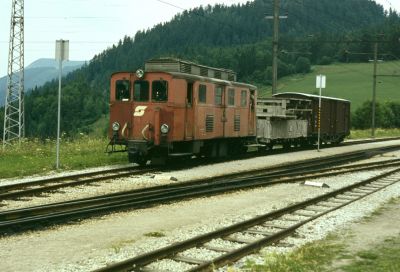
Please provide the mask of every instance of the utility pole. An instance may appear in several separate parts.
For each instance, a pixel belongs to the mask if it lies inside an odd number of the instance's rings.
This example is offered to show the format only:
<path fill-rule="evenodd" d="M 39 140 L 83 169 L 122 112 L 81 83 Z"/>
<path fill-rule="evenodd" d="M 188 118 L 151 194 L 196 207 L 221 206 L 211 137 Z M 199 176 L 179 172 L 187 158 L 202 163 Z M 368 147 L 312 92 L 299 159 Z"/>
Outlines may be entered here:
<path fill-rule="evenodd" d="M 273 6 L 274 12 L 273 11 L 273 16 L 266 16 L 266 19 L 273 19 L 273 50 L 272 71 L 272 94 L 275 94 L 277 91 L 278 68 L 278 62 L 279 30 L 279 19 L 285 19 L 288 17 L 286 16 L 279 16 L 280 6 L 280 0 L 274 0 Z"/>
<path fill-rule="evenodd" d="M 60 166 L 60 134 L 61 112 L 61 92 L 62 66 L 62 62 L 65 60 L 69 60 L 69 41 L 67 40 L 62 40 L 62 39 L 56 41 L 55 59 L 59 61 L 59 79 L 58 100 L 58 105 L 57 126 L 57 130 L 56 151 L 56 169 L 58 170 Z"/>
<path fill-rule="evenodd" d="M 24 52 L 24 0 L 12 0 L 12 8 L 10 28 L 9 53 L 8 60 L 8 66 L 7 85 L 5 105 L 4 125 L 3 136 L 3 148 L 7 145 L 11 145 L 14 140 L 18 139 L 19 141 L 25 136 L 24 123 Z"/>
<path fill-rule="evenodd" d="M 274 23 L 273 44 L 273 68 L 272 89 L 272 94 L 275 94 L 277 91 L 278 65 L 278 48 L 279 34 L 278 36 L 279 28 L 279 15 L 280 1 L 278 0 L 274 0 Z"/>
<path fill-rule="evenodd" d="M 375 41 L 374 46 L 374 59 L 373 78 L 373 85 L 372 104 L 372 116 L 371 133 L 371 137 L 374 138 L 375 136 L 375 122 L 376 102 L 376 97 L 377 77 L 377 72 L 378 52 L 378 41 Z"/>

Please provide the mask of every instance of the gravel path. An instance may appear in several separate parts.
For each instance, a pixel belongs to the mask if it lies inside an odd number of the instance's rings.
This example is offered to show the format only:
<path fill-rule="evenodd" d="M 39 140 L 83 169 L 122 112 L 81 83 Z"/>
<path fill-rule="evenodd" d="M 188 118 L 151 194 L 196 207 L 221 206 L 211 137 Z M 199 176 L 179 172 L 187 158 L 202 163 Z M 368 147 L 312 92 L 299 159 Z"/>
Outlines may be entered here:
<path fill-rule="evenodd" d="M 101 195 L 129 190 L 149 187 L 159 185 L 184 182 L 199 179 L 213 177 L 246 170 L 259 169 L 269 166 L 274 166 L 292 161 L 310 159 L 320 157 L 330 156 L 346 152 L 357 151 L 361 149 L 371 148 L 390 145 L 400 144 L 400 141 L 392 141 L 388 142 L 367 144 L 352 146 L 345 146 L 326 149 L 322 149 L 321 152 L 311 151 L 300 151 L 287 154 L 282 154 L 270 156 L 265 156 L 248 159 L 195 167 L 190 169 L 170 172 L 158 173 L 150 173 L 146 175 L 136 176 L 95 183 L 93 187 L 85 185 L 67 188 L 63 188 L 55 192 L 42 194 L 42 197 L 26 197 L 19 200 L 6 200 L 0 201 L 0 211 L 10 209 L 15 209 L 47 204 Z M 16 179 L 12 180 L 0 180 L 0 185 L 39 179 L 41 177 L 33 177 L 20 180 Z M 369 162 L 378 160 L 381 161 L 393 159 L 393 153 L 382 155 L 370 159 Z M 90 171 L 74 171 L 70 173 L 78 173 Z M 94 169 L 97 170 L 107 169 L 104 167 Z M 65 175 L 68 173 L 56 174 L 56 176 Z M 114 166 L 110 168 L 117 168 L 122 166 Z M 171 181 L 171 177 L 176 178 Z"/>
<path fill-rule="evenodd" d="M 141 210 L 117 213 L 68 225 L 60 226 L 45 230 L 25 233 L 0 239 L 0 271 L 87 271 L 130 257 L 225 226 L 283 207 L 306 198 L 310 198 L 367 178 L 383 171 L 370 171 L 357 174 L 350 174 L 327 178 L 319 181 L 327 183 L 332 188 L 301 187 L 297 184 L 282 184 L 271 187 L 237 192 L 206 198 L 197 199 Z M 390 198 L 400 196 L 400 185 L 393 185 L 385 190 L 358 203 L 353 204 L 342 210 L 334 212 L 315 222 L 303 227 L 300 233 L 304 238 L 294 242 L 299 245 L 311 240 L 323 237 L 330 231 L 334 230 L 362 217 L 381 205 Z M 191 178 L 208 176 L 246 169 L 281 163 L 298 158 L 305 159 L 310 157 L 331 155 L 335 152 L 348 152 L 352 147 L 340 147 L 319 152 L 311 151 L 295 152 L 288 156 L 283 154 L 196 168 L 191 170 L 169 173 L 182 182 Z M 385 160 L 400 156 L 400 152 L 394 152 L 389 155 L 376 157 L 372 160 Z M 92 190 L 99 190 L 100 187 L 85 187 L 74 193 L 80 195 Z M 177 272 L 180 268 L 164 261 L 159 265 Z M 188 256 L 212 254 L 209 252 L 187 252 Z M 150 178 L 140 177 L 126 180 L 136 180 L 132 184 L 142 180 L 150 180 Z M 217 241 L 212 241 L 219 246 L 230 246 L 226 242 L 222 245 Z M 48 201 L 49 198 L 38 198 L 33 201 Z M 161 178 L 152 182 L 169 182 Z M 251 257 L 258 259 L 259 254 Z M 55 194 L 67 197 L 66 194 Z"/>

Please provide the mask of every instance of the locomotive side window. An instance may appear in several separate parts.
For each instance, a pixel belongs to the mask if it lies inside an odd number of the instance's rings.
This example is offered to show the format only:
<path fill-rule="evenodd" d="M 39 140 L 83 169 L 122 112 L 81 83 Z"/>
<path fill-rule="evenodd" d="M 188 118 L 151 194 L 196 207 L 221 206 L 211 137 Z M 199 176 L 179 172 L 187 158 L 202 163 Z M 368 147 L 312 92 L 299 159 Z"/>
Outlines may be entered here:
<path fill-rule="evenodd" d="M 191 82 L 190 81 L 187 85 L 187 94 L 186 101 L 188 105 L 191 105 L 192 104 L 193 96 L 193 83 Z"/>
<path fill-rule="evenodd" d="M 246 107 L 247 105 L 247 92 L 246 90 L 242 90 L 241 93 L 241 105 L 242 107 Z"/>
<path fill-rule="evenodd" d="M 201 84 L 199 85 L 198 102 L 201 103 L 206 103 L 206 89 L 207 91 L 206 85 Z"/>
<path fill-rule="evenodd" d="M 130 81 L 128 80 L 117 80 L 116 83 L 115 96 L 116 94 L 116 100 L 125 101 L 129 101 L 130 97 Z"/>
<path fill-rule="evenodd" d="M 222 105 L 222 98 L 223 90 L 221 86 L 217 86 L 215 89 L 215 105 Z"/>
<path fill-rule="evenodd" d="M 134 101 L 148 101 L 149 99 L 149 82 L 147 81 L 141 81 L 138 80 L 134 82 Z"/>
<path fill-rule="evenodd" d="M 168 100 L 168 82 L 163 80 L 157 80 L 152 82 L 152 101 L 163 102 L 164 102 Z"/>
<path fill-rule="evenodd" d="M 231 88 L 229 89 L 228 90 L 228 105 L 230 106 L 234 106 L 235 104 L 235 89 Z"/>

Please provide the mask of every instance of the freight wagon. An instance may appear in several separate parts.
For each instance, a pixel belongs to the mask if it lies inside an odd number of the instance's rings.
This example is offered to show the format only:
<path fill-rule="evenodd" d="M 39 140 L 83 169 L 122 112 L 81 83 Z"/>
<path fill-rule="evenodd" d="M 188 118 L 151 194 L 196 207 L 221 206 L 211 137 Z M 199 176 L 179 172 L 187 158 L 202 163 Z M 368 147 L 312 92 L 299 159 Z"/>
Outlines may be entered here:
<path fill-rule="evenodd" d="M 329 143 L 336 144 L 342 142 L 346 136 L 350 135 L 350 101 L 342 99 L 322 96 L 321 103 L 321 114 L 320 118 L 321 134 L 321 141 L 324 143 Z M 273 96 L 278 98 L 305 99 L 311 101 L 311 115 L 308 116 L 308 128 L 307 137 L 311 139 L 313 142 L 317 142 L 318 132 L 318 120 L 319 96 L 310 94 L 286 92 L 288 93 L 280 93 Z"/>

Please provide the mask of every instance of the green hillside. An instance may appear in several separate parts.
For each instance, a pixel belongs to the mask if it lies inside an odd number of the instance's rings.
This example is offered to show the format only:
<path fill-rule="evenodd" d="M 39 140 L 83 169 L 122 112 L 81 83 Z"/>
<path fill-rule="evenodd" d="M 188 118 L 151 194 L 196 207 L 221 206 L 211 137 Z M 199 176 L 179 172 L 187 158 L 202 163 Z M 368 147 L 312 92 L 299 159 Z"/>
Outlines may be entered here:
<path fill-rule="evenodd" d="M 373 78 L 373 63 L 352 63 L 348 64 L 336 63 L 335 64 L 324 66 L 313 66 L 313 72 L 305 75 L 299 74 L 282 78 L 279 82 L 278 89 L 279 92 L 300 92 L 318 94 L 318 90 L 315 88 L 316 74 L 323 74 L 327 76 L 327 87 L 323 91 L 323 95 L 337 97 L 347 99 L 352 102 L 352 112 L 366 100 L 372 100 Z M 382 102 L 387 101 L 400 101 L 400 61 L 392 61 L 388 62 L 383 62 L 378 64 L 378 74 L 385 75 L 397 75 L 397 77 L 378 77 L 377 92 L 377 100 Z M 271 95 L 271 88 L 262 88 L 260 92 L 261 97 Z"/>
<path fill-rule="evenodd" d="M 109 114 L 109 82 L 111 74 L 117 71 L 133 71 L 142 67 L 146 60 L 159 57 L 175 57 L 185 59 L 205 65 L 229 69 L 237 72 L 239 81 L 266 86 L 271 85 L 272 71 L 271 39 L 273 26 L 271 20 L 266 20 L 264 15 L 272 11 L 272 0 L 253 0 L 244 4 L 228 6 L 220 5 L 199 7 L 179 13 L 171 21 L 158 24 L 150 29 L 139 31 L 132 36 L 125 36 L 118 43 L 98 54 L 80 69 L 68 75 L 63 81 L 63 86 L 61 131 L 70 138 L 80 133 L 90 133 L 102 123 L 98 120 Z M 281 0 L 281 12 L 291 14 L 280 26 L 280 58 L 278 69 L 280 77 L 292 75 L 296 73 L 309 72 L 311 65 L 333 63 L 358 63 L 367 61 L 373 54 L 373 43 L 378 33 L 385 33 L 384 41 L 379 47 L 380 53 L 393 60 L 400 56 L 400 48 L 398 44 L 400 17 L 395 11 L 385 12 L 383 7 L 370 0 L 349 1 L 345 0 L 305 0 L 299 1 Z M 25 96 L 25 126 L 26 136 L 44 139 L 55 137 L 58 82 L 52 81 Z M 0 107 L 0 136 L 3 128 L 4 112 Z M 342 84 L 343 92 L 347 92 L 352 87 Z M 312 93 L 314 84 L 307 88 Z M 332 76 L 328 74 L 328 87 Z M 326 69 L 332 69 L 336 66 L 327 66 Z M 369 83 L 369 79 L 361 82 Z M 366 85 L 365 89 L 372 89 Z"/>

